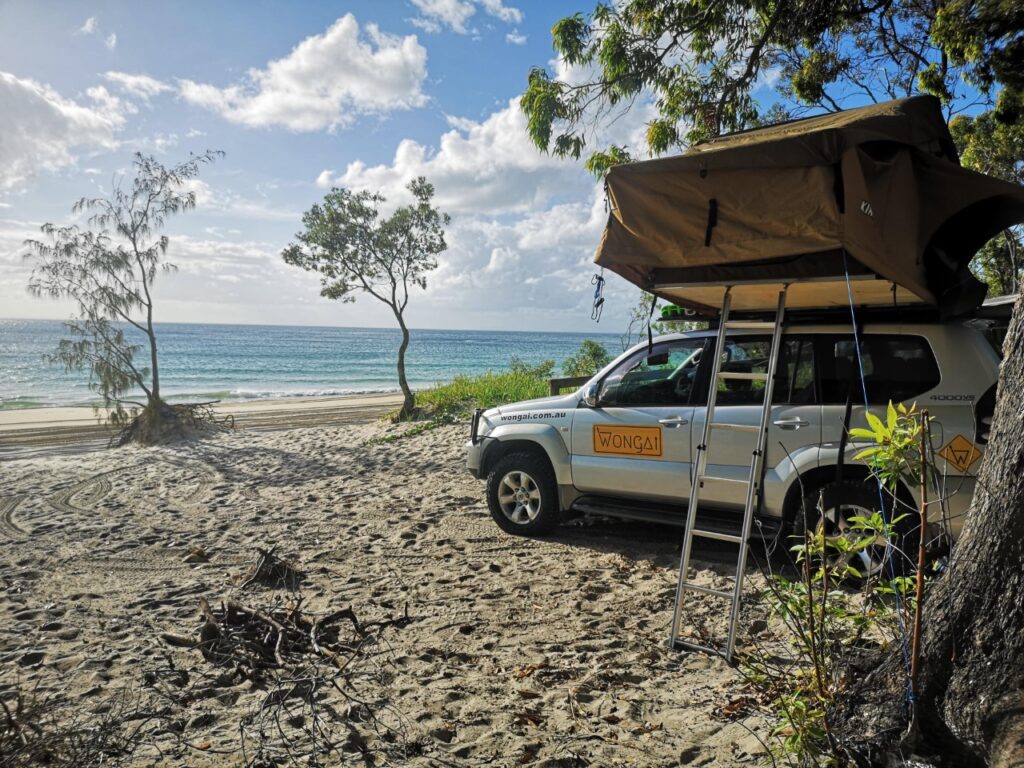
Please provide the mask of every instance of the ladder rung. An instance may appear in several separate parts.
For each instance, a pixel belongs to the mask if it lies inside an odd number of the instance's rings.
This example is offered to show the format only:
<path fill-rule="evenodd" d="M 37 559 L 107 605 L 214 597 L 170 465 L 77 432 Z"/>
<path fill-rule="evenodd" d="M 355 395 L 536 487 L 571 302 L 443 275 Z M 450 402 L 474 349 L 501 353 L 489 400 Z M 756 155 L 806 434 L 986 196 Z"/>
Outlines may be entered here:
<path fill-rule="evenodd" d="M 724 324 L 727 329 L 742 330 L 774 330 L 776 325 L 772 322 L 762 321 L 728 321 Z"/>
<path fill-rule="evenodd" d="M 740 543 L 743 541 L 743 537 L 732 534 L 708 530 L 695 529 L 692 531 L 693 535 L 716 540 L 734 543 Z"/>
<path fill-rule="evenodd" d="M 748 480 L 741 480 L 705 475 L 701 475 L 697 478 L 700 483 L 709 481 L 712 482 L 728 484 L 740 485 L 745 487 L 749 485 Z"/>
<path fill-rule="evenodd" d="M 767 381 L 767 373 L 763 372 L 754 372 L 750 373 L 742 372 L 724 372 L 720 371 L 718 374 L 719 378 L 735 380 L 762 381 Z"/>
<path fill-rule="evenodd" d="M 712 654 L 720 656 L 724 656 L 722 649 L 703 645 L 677 638 L 674 642 L 674 645 L 678 648 Z"/>
<path fill-rule="evenodd" d="M 732 598 L 734 594 L 732 590 L 719 590 L 694 584 L 688 582 L 684 584 L 684 588 L 710 595 L 730 599 Z"/>
<path fill-rule="evenodd" d="M 757 433 L 759 430 L 759 426 L 755 425 L 736 424 L 721 422 L 712 422 L 710 426 L 715 429 L 726 431 L 753 433 Z"/>

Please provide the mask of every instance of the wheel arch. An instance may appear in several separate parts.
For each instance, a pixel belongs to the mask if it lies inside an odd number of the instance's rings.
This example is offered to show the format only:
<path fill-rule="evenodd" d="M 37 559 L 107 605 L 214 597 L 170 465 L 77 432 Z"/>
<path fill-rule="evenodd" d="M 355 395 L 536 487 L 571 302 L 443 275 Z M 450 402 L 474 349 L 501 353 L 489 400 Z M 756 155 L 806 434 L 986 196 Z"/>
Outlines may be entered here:
<path fill-rule="evenodd" d="M 525 453 L 543 458 L 555 472 L 555 467 L 546 449 L 539 443 L 533 440 L 519 438 L 521 439 L 495 440 L 489 445 L 481 461 L 481 476 L 486 477 L 497 462 L 506 456 L 515 453 Z M 557 470 L 555 474 L 557 479 Z"/>
<path fill-rule="evenodd" d="M 485 478 L 490 472 L 496 462 L 511 452 L 528 452 L 543 456 L 552 468 L 558 486 L 572 485 L 570 457 L 563 437 L 555 427 L 545 424 L 518 424 L 513 426 L 501 426 L 489 435 L 488 445 L 481 458 L 480 475 Z"/>
<path fill-rule="evenodd" d="M 795 477 L 787 490 L 783 506 L 783 529 L 794 531 L 799 523 L 798 516 L 802 499 L 805 495 L 823 487 L 836 480 L 836 465 L 815 467 Z M 866 465 L 858 464 L 846 464 L 843 469 L 843 480 L 857 482 L 867 480 L 872 474 Z M 914 496 L 901 480 L 897 483 L 896 496 L 899 503 L 914 509 L 916 503 Z"/>

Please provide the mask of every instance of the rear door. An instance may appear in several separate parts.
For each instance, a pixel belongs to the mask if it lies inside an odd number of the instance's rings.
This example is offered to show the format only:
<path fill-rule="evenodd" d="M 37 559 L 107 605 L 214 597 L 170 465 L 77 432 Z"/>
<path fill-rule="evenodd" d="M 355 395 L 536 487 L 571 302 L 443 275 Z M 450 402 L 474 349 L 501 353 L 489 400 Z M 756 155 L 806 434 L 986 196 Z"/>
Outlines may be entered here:
<path fill-rule="evenodd" d="M 626 358 L 600 382 L 598 407 L 581 406 L 574 412 L 571 441 L 573 483 L 578 490 L 588 493 L 685 503 L 690 487 L 691 433 L 700 361 L 706 341 L 702 337 L 657 343 L 650 353 L 643 349 Z"/>
<path fill-rule="evenodd" d="M 799 452 L 818 451 L 822 438 L 822 413 L 817 394 L 814 373 L 815 347 L 811 336 L 786 335 L 783 339 L 769 423 L 764 484 L 769 488 L 780 482 L 777 468 L 781 466 L 788 471 L 789 457 Z M 723 429 L 713 429 L 709 438 L 707 476 L 747 481 L 757 434 Z M 718 384 L 715 413 L 716 423 L 757 426 L 760 420 L 766 382 L 759 380 L 722 379 Z M 727 337 L 721 368 L 724 372 L 747 373 L 767 373 L 771 343 L 770 336 L 740 335 Z M 745 487 L 708 482 L 701 491 L 702 504 L 730 509 L 742 509 L 745 502 Z M 692 431 L 694 446 L 703 434 L 706 409 L 697 409 Z"/>

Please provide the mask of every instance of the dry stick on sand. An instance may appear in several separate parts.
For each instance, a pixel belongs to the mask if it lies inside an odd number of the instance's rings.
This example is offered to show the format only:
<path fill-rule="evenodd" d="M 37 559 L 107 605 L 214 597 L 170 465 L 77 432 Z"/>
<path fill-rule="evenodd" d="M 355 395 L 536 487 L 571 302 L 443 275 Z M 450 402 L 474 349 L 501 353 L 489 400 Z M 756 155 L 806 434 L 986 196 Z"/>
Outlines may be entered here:
<path fill-rule="evenodd" d="M 275 545 L 268 550 L 257 546 L 256 550 L 260 555 L 257 563 L 245 580 L 239 584 L 239 589 L 244 589 L 251 584 L 257 581 L 270 584 L 283 584 L 288 587 L 295 587 L 303 580 L 304 574 L 288 562 L 276 555 L 277 546 Z"/>

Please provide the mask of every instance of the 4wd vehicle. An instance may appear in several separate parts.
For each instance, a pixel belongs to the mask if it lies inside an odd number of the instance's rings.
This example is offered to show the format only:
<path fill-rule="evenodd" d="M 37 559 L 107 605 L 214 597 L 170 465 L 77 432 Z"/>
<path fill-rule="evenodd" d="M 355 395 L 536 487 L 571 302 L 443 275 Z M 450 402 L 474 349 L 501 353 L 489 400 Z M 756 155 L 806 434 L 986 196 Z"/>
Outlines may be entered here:
<path fill-rule="evenodd" d="M 628 350 L 573 394 L 517 403 L 475 414 L 466 462 L 473 476 L 487 481 L 487 503 L 495 522 L 507 532 L 529 535 L 547 532 L 572 513 L 590 513 L 684 525 L 695 444 L 702 436 L 716 330 L 658 337 Z M 851 459 L 864 445 L 846 444 L 841 480 L 836 478 L 847 402 L 852 399 L 851 426 L 864 426 L 864 399 L 852 328 L 846 324 L 786 324 L 771 408 L 764 475 L 759 485 L 756 527 L 766 536 L 794 530 L 805 497 L 812 509 L 823 491 L 827 509 L 840 508 L 848 515 L 878 511 L 883 502 L 863 463 Z M 933 416 L 933 438 L 941 493 L 948 503 L 932 507 L 931 516 L 946 535 L 956 538 L 969 505 L 994 406 L 999 357 L 983 333 L 966 323 L 868 323 L 860 333 L 864 381 L 872 411 L 881 412 L 889 402 L 916 402 Z M 708 454 L 709 475 L 745 481 L 703 487 L 700 505 L 714 516 L 701 526 L 739 524 L 755 434 L 739 430 L 717 434 Z M 716 421 L 757 426 L 766 382 L 737 376 L 718 383 Z M 771 340 L 764 332 L 729 331 L 722 351 L 722 371 L 766 373 Z M 897 498 L 916 505 L 916 489 L 900 487 Z M 874 561 L 861 564 L 869 573 L 880 565 Z"/>

